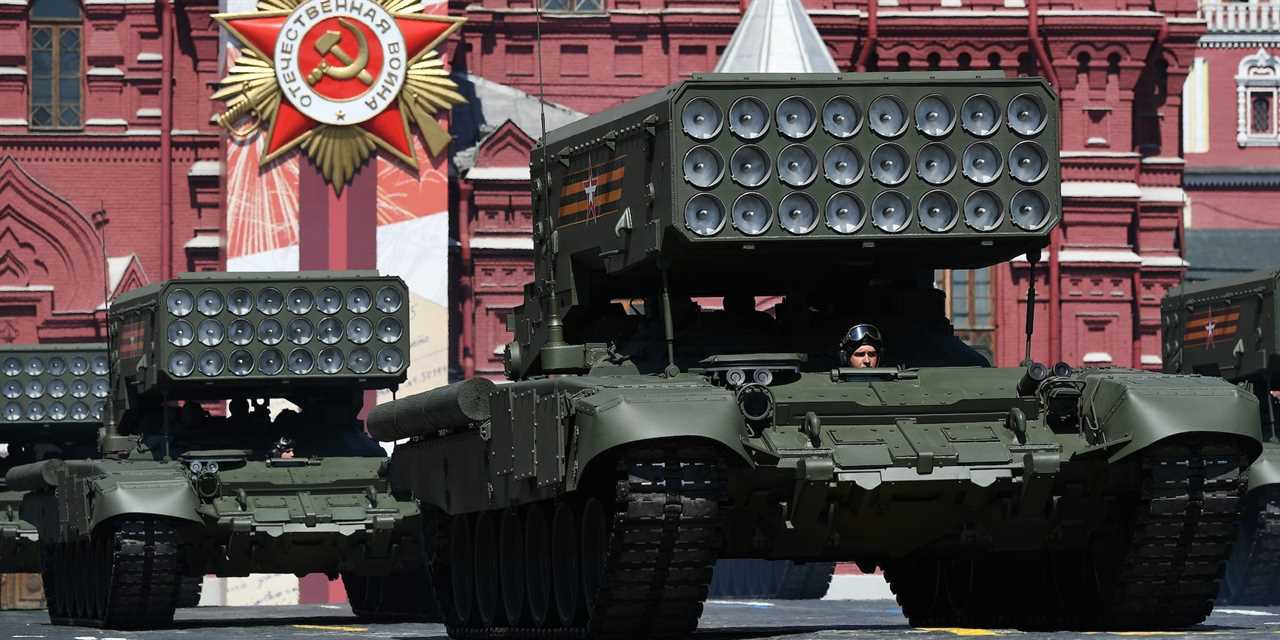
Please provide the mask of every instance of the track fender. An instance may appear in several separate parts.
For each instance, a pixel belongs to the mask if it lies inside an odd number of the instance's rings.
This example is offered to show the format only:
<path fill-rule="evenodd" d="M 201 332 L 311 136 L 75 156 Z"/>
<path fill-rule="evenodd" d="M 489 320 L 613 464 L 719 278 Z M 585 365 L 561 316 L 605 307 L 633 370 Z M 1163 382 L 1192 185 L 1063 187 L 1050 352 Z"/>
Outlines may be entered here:
<path fill-rule="evenodd" d="M 89 529 L 94 529 L 112 518 L 123 515 L 140 515 L 159 516 L 197 523 L 203 522 L 198 514 L 199 500 L 189 481 L 181 477 L 176 477 L 170 480 L 149 480 L 133 482 L 112 478 L 97 479 L 92 489 L 93 501 L 89 519 Z"/>
<path fill-rule="evenodd" d="M 1253 395 L 1218 378 L 1184 375 L 1172 375 L 1106 371 L 1085 375 L 1085 387 L 1080 404 L 1082 419 L 1092 437 L 1099 438 L 1109 452 L 1109 460 L 1115 463 L 1168 438 L 1190 434 L 1218 434 L 1237 441 L 1251 461 L 1261 453 L 1261 433 L 1257 399 Z"/>
<path fill-rule="evenodd" d="M 1269 443 L 1263 448 L 1262 453 L 1248 469 L 1248 492 L 1252 493 L 1256 489 L 1280 487 L 1280 445 Z"/>
<path fill-rule="evenodd" d="M 745 422 L 732 393 L 725 389 L 708 387 L 695 389 L 646 389 L 642 390 L 619 388 L 604 389 L 592 395 L 575 399 L 574 406 L 576 436 L 568 466 L 568 489 L 574 489 L 593 461 L 612 450 L 625 445 L 664 439 L 704 440 L 718 445 L 729 453 L 729 457 L 750 463 L 750 459 L 742 445 Z"/>

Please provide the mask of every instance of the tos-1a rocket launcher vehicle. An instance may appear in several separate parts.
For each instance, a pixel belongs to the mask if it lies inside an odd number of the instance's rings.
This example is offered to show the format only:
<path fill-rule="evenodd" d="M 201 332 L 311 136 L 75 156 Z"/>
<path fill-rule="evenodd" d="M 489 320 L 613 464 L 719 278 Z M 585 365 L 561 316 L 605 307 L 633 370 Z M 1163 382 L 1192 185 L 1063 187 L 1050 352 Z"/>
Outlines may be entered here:
<path fill-rule="evenodd" d="M 0 473 L 23 464 L 53 458 L 88 458 L 96 456 L 96 444 L 109 391 L 106 343 L 85 344 L 7 345 L 0 348 L 0 439 L 7 447 L 6 456 L 0 460 Z M 0 479 L 0 573 L 32 573 L 40 571 L 40 550 L 36 528 L 19 517 L 22 493 L 10 489 Z"/>
<path fill-rule="evenodd" d="M 933 270 L 982 268 L 1027 255 L 1013 270 L 1025 282 L 1060 217 L 1059 100 L 1042 79 L 968 73 L 697 76 L 550 133 L 532 155 L 536 275 L 508 321 L 515 334 L 505 353 L 510 385 L 471 380 L 378 406 L 368 423 L 378 438 L 413 438 L 393 453 L 393 486 L 410 486 L 425 508 L 435 593 L 452 636 L 538 637 L 555 632 L 585 633 L 598 638 L 679 637 L 695 628 L 717 557 L 858 562 L 865 572 L 881 566 L 907 617 L 915 625 L 1160 629 L 1195 624 L 1210 612 L 1235 529 L 1245 469 L 1260 452 L 1256 399 L 1222 379 L 1040 365 L 996 369 L 953 335 Z M 875 323 L 884 334 L 880 367 L 850 368 L 838 345 L 854 323 Z M 703 309 L 696 300 L 724 298 L 728 311 Z M 777 301 L 769 314 L 742 299 Z"/>
<path fill-rule="evenodd" d="M 1280 282 L 1280 269 L 1275 268 L 1221 279 L 1185 284 L 1169 291 L 1162 303 L 1163 341 L 1163 367 L 1167 372 L 1222 376 L 1258 398 L 1264 445 L 1263 453 L 1250 468 L 1239 536 L 1225 571 L 1223 598 L 1235 604 L 1280 605 L 1280 434 L 1277 430 L 1280 406 L 1280 299 L 1276 295 Z"/>
<path fill-rule="evenodd" d="M 44 580 L 52 622 L 113 628 L 153 628 L 171 623 L 183 576 L 243 576 L 251 573 L 342 574 L 356 613 L 374 616 L 404 611 L 398 603 L 422 585 L 421 528 L 417 503 L 390 493 L 384 450 L 365 434 L 358 416 L 366 390 L 394 388 L 405 380 L 408 361 L 407 292 L 402 280 L 369 272 L 195 273 L 135 290 L 116 298 L 109 310 L 111 381 L 100 460 L 48 460 L 12 468 L 6 476 L 10 489 L 27 490 L 20 513 L 39 530 Z"/>

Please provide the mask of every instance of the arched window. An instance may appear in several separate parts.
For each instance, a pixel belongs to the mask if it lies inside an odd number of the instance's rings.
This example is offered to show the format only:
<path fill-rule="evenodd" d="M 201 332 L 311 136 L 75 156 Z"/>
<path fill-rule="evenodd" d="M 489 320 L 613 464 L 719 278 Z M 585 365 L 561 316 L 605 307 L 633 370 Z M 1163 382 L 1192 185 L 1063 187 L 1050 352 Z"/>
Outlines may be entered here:
<path fill-rule="evenodd" d="M 1257 53 L 1244 58 L 1239 65 L 1237 75 L 1237 141 L 1240 146 L 1280 146 L 1280 130 L 1277 126 L 1277 94 L 1280 89 L 1280 58 L 1270 55 L 1262 48 Z"/>
<path fill-rule="evenodd" d="M 32 128 L 45 129 L 81 129 L 83 120 L 83 50 L 82 13 L 78 0 L 33 0 L 30 7 L 29 58 L 30 98 L 29 123 Z"/>

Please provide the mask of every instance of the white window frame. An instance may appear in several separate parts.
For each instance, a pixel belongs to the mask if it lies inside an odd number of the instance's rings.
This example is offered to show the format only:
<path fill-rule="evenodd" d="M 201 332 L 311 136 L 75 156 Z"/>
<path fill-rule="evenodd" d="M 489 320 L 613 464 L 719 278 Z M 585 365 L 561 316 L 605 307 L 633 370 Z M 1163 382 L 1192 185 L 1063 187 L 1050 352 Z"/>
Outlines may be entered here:
<path fill-rule="evenodd" d="M 1255 54 L 1243 58 L 1239 64 L 1236 78 L 1238 110 L 1237 142 L 1240 147 L 1280 147 L 1280 129 L 1277 125 L 1277 120 L 1280 115 L 1280 57 L 1271 55 L 1261 47 Z M 1266 93 L 1271 95 L 1272 114 L 1270 132 L 1266 133 L 1254 133 L 1252 129 L 1252 96 L 1258 93 Z"/>

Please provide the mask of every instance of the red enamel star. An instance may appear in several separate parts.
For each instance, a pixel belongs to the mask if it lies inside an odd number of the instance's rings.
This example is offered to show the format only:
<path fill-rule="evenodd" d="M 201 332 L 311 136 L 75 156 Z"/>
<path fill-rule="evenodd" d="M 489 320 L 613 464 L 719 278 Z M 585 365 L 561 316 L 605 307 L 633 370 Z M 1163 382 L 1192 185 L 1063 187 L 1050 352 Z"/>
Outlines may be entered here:
<path fill-rule="evenodd" d="M 285 11 L 265 11 L 245 14 L 222 14 L 214 17 L 243 44 L 274 64 L 279 65 L 273 56 L 279 38 L 293 12 Z M 404 39 L 407 66 L 434 49 L 459 27 L 463 20 L 455 17 L 391 12 L 392 16 Z M 373 117 L 355 125 L 371 135 L 375 143 L 412 166 L 416 166 L 409 130 L 409 119 L 398 99 L 392 99 L 387 106 Z M 271 127 L 262 161 L 265 165 L 303 142 L 310 133 L 322 124 L 303 113 L 287 97 L 283 97 L 271 119 Z"/>

